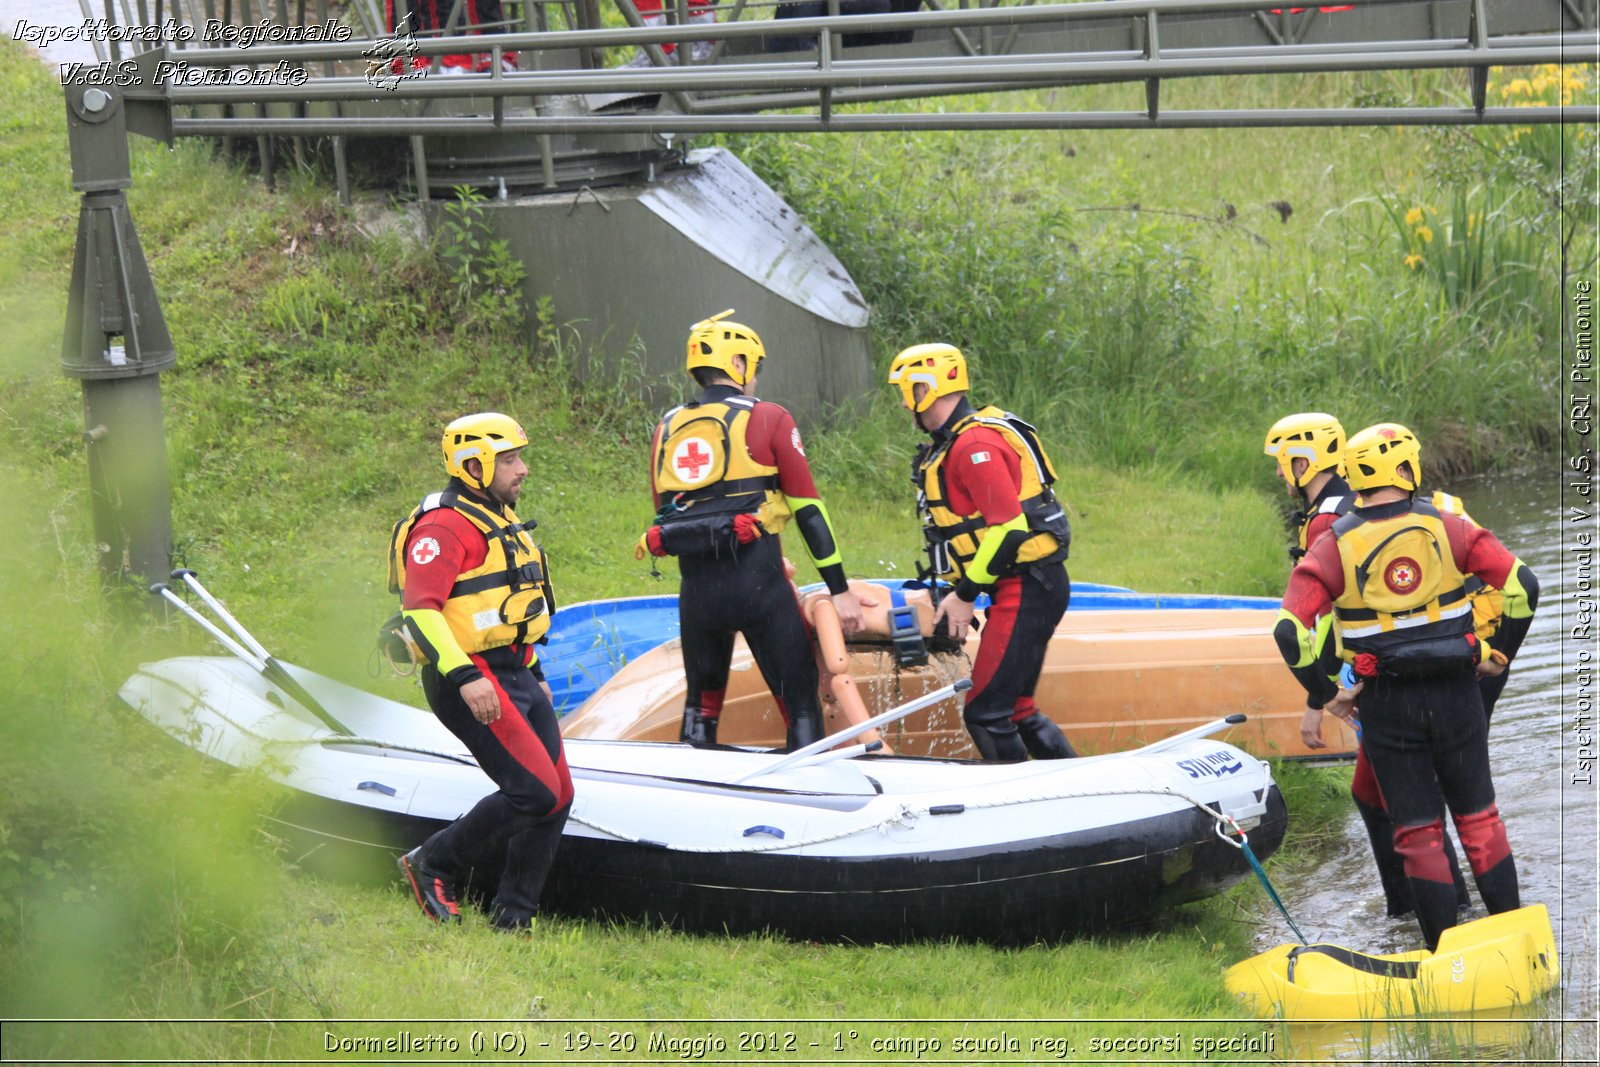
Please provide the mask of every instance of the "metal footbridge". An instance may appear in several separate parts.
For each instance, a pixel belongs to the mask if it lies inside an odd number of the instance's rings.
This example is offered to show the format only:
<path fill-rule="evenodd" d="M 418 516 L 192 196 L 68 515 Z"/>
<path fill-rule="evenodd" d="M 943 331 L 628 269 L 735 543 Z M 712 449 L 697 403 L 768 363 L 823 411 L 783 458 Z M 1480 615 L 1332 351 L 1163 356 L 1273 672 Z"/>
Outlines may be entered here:
<path fill-rule="evenodd" d="M 159 136 L 332 137 L 342 165 L 345 138 L 389 136 L 451 138 L 578 136 L 581 143 L 542 144 L 539 186 L 601 178 L 607 166 L 557 175 L 558 156 L 653 155 L 647 143 L 606 145 L 609 135 L 647 134 L 659 139 L 713 132 L 1356 126 L 1596 122 L 1595 106 L 1506 106 L 1487 97 L 1491 68 L 1592 63 L 1600 52 L 1595 0 L 1373 0 L 1339 5 L 1274 7 L 1260 0 L 1097 0 L 1065 4 L 993 3 L 951 8 L 942 0 L 891 0 L 907 12 L 784 18 L 791 11 L 824 6 L 737 0 L 719 7 L 716 25 L 688 23 L 685 0 L 667 14 L 683 24 L 647 27 L 631 0 L 616 0 L 606 29 L 596 0 L 531 0 L 503 5 L 514 15 L 493 26 L 466 26 L 457 0 L 442 32 L 396 35 L 376 0 L 357 0 L 342 13 L 350 40 L 320 43 L 217 45 L 204 32 L 216 20 L 283 27 L 282 38 L 329 24 L 336 14 L 327 1 L 139 0 L 133 13 L 155 47 L 134 58 L 114 42 L 104 57 L 114 63 L 131 57 L 142 77 L 125 95 L 146 117 L 132 128 Z M 1246 99 L 1233 107 L 1184 108 L 1169 105 L 1173 82 L 1201 77 L 1239 81 L 1327 72 L 1461 71 L 1459 92 L 1424 103 L 1386 104 L 1341 99 L 1341 83 L 1300 84 L 1293 96 L 1336 99 L 1269 107 Z M 1018 94 L 1114 83 L 1130 85 L 1127 108 L 1069 109 L 1072 93 Z M 475 177 L 457 167 L 429 169 L 427 143 L 416 143 L 419 194 Z M 464 52 L 490 55 L 489 73 L 444 77 L 437 57 Z M 712 41 L 708 57 L 695 61 L 688 46 L 664 53 L 662 45 Z M 393 76 L 401 56 L 435 61 L 432 67 Z M 951 109 L 943 100 L 975 93 L 982 98 Z M 648 61 L 644 66 L 607 65 L 632 55 Z M 407 0 L 389 0 L 403 16 Z"/>
<path fill-rule="evenodd" d="M 351 202 L 353 163 L 420 202 L 465 184 L 490 191 L 488 226 L 526 266 L 525 302 L 551 298 L 561 319 L 588 323 L 600 348 L 633 336 L 653 372 L 681 360 L 682 328 L 707 308 L 684 309 L 682 278 L 760 326 L 769 349 L 806 354 L 762 376 L 796 410 L 813 411 L 860 394 L 870 368 L 866 304 L 844 267 L 783 201 L 725 150 L 686 151 L 686 138 L 714 132 L 799 132 L 1600 123 L 1600 107 L 1553 102 L 1508 107 L 1488 90 L 1492 69 L 1595 63 L 1600 54 L 1595 0 L 1361 0 L 1350 4 L 1274 7 L 1271 0 L 1099 0 L 1062 4 L 905 0 L 733 0 L 716 5 L 716 24 L 695 21 L 688 0 L 669 0 L 664 25 L 649 25 L 631 0 L 505 0 L 500 23 L 468 25 L 461 0 L 79 0 L 101 62 L 62 65 L 74 185 L 83 195 L 61 366 L 82 383 L 95 525 L 108 581 L 166 579 L 173 555 L 159 377 L 177 358 L 128 207 L 129 136 L 214 138 L 251 145 L 268 181 L 284 157 L 330 159 L 341 200 Z M 1352 100 L 1351 79 L 1314 77 L 1329 72 L 1449 71 L 1423 101 L 1385 101 L 1381 83 Z M 449 13 L 427 34 L 389 23 L 426 3 Z M 1181 82 L 1211 78 L 1203 96 L 1238 103 L 1186 108 Z M 441 58 L 475 54 L 483 73 L 455 73 Z"/>

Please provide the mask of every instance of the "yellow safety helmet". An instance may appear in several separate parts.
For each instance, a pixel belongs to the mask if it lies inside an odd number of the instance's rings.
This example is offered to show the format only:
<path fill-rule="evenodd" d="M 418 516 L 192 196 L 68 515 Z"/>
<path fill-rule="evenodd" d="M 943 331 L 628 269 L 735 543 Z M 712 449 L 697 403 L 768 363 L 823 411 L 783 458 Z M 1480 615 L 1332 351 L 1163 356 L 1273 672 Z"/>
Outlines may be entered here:
<path fill-rule="evenodd" d="M 527 446 L 528 437 L 519 423 L 505 414 L 485 412 L 463 416 L 452 421 L 444 430 L 442 441 L 445 468 L 448 474 L 461 480 L 473 488 L 486 489 L 493 478 L 497 454 Z M 466 469 L 466 461 L 477 457 L 481 465 L 481 480 L 471 476 Z"/>
<path fill-rule="evenodd" d="M 891 363 L 887 381 L 899 387 L 905 408 L 917 413 L 925 412 L 941 396 L 970 389 L 965 359 L 959 349 L 947 343 L 937 342 L 916 345 L 902 350 Z M 929 387 L 919 404 L 915 397 L 915 386 L 919 382 Z"/>
<path fill-rule="evenodd" d="M 741 387 L 757 374 L 766 353 L 760 338 L 752 328 L 733 321 L 723 321 L 735 311 L 731 308 L 697 323 L 691 329 L 687 343 L 687 369 L 691 371 L 697 368 L 713 368 L 725 374 Z M 734 365 L 734 356 L 745 356 L 745 371 L 741 374 Z"/>
<path fill-rule="evenodd" d="M 1420 445 L 1416 437 L 1404 426 L 1393 423 L 1381 423 L 1362 430 L 1350 438 L 1344 456 L 1347 480 L 1353 489 L 1362 490 L 1391 486 L 1415 492 L 1421 479 Z M 1409 464 L 1411 475 L 1409 479 L 1399 471 L 1402 464 Z"/>
<path fill-rule="evenodd" d="M 1340 468 L 1346 443 L 1346 435 L 1339 420 L 1325 413 L 1311 412 L 1288 415 L 1274 423 L 1267 433 L 1263 450 L 1265 455 L 1275 457 L 1286 481 L 1295 486 L 1303 488 L 1321 471 Z M 1294 473 L 1293 460 L 1301 457 L 1308 461 L 1305 471 L 1297 478 Z"/>

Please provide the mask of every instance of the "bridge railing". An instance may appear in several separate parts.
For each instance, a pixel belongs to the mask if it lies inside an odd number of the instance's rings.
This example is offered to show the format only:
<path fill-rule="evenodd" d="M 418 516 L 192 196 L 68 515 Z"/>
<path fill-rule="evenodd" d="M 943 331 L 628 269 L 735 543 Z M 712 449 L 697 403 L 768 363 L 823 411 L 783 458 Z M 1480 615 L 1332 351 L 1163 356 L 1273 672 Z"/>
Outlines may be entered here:
<path fill-rule="evenodd" d="M 170 130 L 185 135 L 274 134 L 361 136 L 444 134 L 976 128 L 1595 122 L 1595 107 L 1491 107 L 1484 93 L 1489 69 L 1594 60 L 1596 0 L 1370 0 L 1358 5 L 1275 9 L 1268 0 L 1090 0 L 1074 4 L 1017 3 L 941 10 L 947 0 L 921 0 L 918 12 L 779 18 L 788 3 L 736 0 L 713 8 L 725 21 L 689 23 L 690 0 L 664 0 L 667 25 L 648 26 L 634 0 L 602 8 L 596 0 L 507 0 L 497 33 L 456 33 L 463 0 L 455 0 L 443 25 L 394 32 L 385 2 L 403 16 L 407 0 L 241 0 L 120 0 L 123 12 L 158 30 L 138 47 L 158 46 L 144 91 L 176 109 Z M 1471 93 L 1464 104 L 1406 107 L 1311 107 L 1176 112 L 1162 106 L 1161 85 L 1173 78 L 1401 70 L 1466 70 Z M 1143 106 L 1121 111 L 1041 111 L 1033 101 L 1013 111 L 872 111 L 873 102 L 1108 82 L 1143 83 Z M 442 60 L 461 54 L 487 56 L 483 72 L 440 78 Z M 704 60 L 694 59 L 693 42 L 712 43 Z M 648 63 L 624 64 L 640 48 Z M 836 12 L 846 0 L 821 0 Z"/>

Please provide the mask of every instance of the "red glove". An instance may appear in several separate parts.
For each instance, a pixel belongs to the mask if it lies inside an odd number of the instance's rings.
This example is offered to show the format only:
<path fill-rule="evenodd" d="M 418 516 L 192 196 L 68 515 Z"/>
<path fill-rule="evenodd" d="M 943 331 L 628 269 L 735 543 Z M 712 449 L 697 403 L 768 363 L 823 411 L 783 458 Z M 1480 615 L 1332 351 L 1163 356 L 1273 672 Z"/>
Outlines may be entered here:
<path fill-rule="evenodd" d="M 662 544 L 662 531 L 659 525 L 653 525 L 646 531 L 645 538 L 646 547 L 653 556 L 660 557 L 668 555 Z"/>
<path fill-rule="evenodd" d="M 1358 653 L 1354 659 L 1353 664 L 1354 673 L 1359 677 L 1366 678 L 1376 677 L 1378 671 L 1378 658 L 1372 653 Z"/>
<path fill-rule="evenodd" d="M 750 544 L 762 537 L 766 532 L 754 514 L 742 513 L 734 517 L 733 528 L 737 541 L 741 544 Z"/>

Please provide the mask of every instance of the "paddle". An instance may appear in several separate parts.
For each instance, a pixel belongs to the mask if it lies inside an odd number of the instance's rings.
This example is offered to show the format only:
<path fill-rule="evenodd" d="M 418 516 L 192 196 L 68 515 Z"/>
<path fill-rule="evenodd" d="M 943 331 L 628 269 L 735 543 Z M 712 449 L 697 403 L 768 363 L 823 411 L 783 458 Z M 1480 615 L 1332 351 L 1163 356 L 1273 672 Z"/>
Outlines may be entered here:
<path fill-rule="evenodd" d="M 333 730 L 344 735 L 352 735 L 352 731 L 347 728 L 312 696 L 201 584 L 192 570 L 180 569 L 172 572 L 172 577 L 182 579 L 228 626 L 239 639 L 235 640 L 177 595 L 163 582 L 150 587 L 150 593 L 160 596 L 198 624 L 234 655 L 257 670 L 270 682 Z"/>
<path fill-rule="evenodd" d="M 1158 752 L 1196 738 L 1207 736 L 1224 728 L 1244 723 L 1248 717 L 1242 713 L 1235 713 L 1223 718 L 1179 733 L 1131 751 L 1142 753 Z"/>
<path fill-rule="evenodd" d="M 790 765 L 793 767 L 806 766 L 815 766 L 841 759 L 846 759 L 878 751 L 883 748 L 883 743 L 880 739 L 869 742 L 853 745 L 845 748 L 831 750 L 810 756 L 798 762 Z"/>
<path fill-rule="evenodd" d="M 897 720 L 915 711 L 931 705 L 971 688 L 971 679 L 960 679 L 953 683 L 893 708 L 863 722 L 855 724 L 794 751 L 778 761 L 735 780 L 732 784 L 743 784 L 755 778 L 807 762 L 807 758 L 830 749 L 840 743 Z"/>

